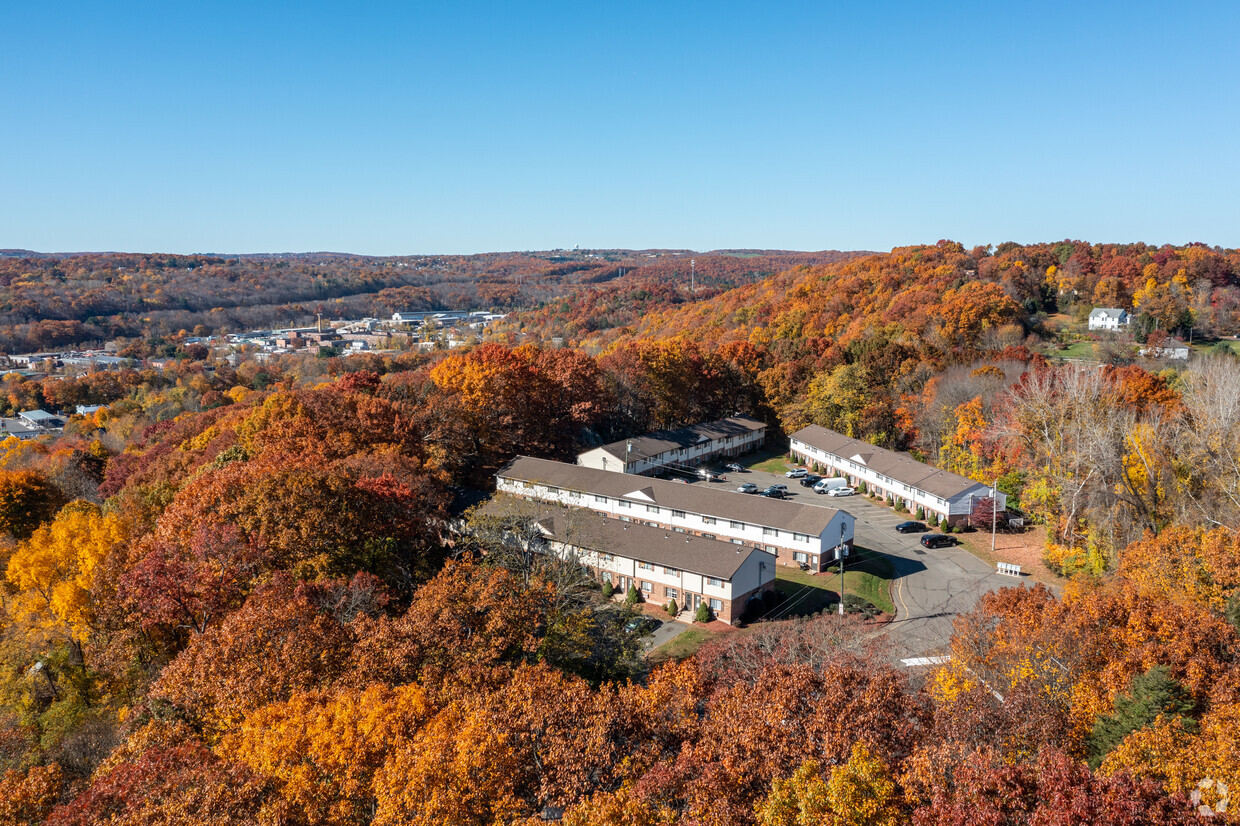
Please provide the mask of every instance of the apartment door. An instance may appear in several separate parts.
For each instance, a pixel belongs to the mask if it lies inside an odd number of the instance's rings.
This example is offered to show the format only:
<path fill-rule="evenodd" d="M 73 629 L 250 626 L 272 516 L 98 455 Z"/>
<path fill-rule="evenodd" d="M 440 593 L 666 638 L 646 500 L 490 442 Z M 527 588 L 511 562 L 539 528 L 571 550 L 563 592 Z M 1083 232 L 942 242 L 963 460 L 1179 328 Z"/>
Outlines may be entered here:
<path fill-rule="evenodd" d="M 692 594 L 692 605 L 691 607 L 694 612 L 696 612 L 700 606 L 702 601 L 701 595 L 697 594 Z"/>

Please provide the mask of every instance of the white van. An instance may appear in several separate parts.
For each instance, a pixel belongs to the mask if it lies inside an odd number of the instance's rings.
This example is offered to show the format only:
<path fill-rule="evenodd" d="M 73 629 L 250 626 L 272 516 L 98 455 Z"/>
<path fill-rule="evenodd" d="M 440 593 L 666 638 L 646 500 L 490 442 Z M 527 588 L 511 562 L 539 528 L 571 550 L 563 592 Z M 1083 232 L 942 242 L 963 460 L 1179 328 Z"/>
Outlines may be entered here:
<path fill-rule="evenodd" d="M 824 494 L 831 490 L 849 486 L 848 485 L 847 479 L 843 477 L 835 477 L 833 478 L 824 478 L 814 485 L 813 489 L 815 493 Z"/>

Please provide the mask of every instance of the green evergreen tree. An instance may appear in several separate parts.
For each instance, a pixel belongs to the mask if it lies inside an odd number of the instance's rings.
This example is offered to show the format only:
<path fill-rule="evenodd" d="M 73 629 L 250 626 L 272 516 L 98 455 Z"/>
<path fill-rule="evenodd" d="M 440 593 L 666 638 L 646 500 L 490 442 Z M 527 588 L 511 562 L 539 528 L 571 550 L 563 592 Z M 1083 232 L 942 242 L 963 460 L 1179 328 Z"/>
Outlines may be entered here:
<path fill-rule="evenodd" d="M 609 578 L 604 580 L 602 587 L 602 597 L 609 599 L 614 595 L 614 586 Z"/>
<path fill-rule="evenodd" d="M 695 621 L 699 623 L 707 623 L 711 621 L 712 617 L 708 603 L 702 602 L 698 608 L 695 617 Z"/>
<path fill-rule="evenodd" d="M 1160 714 L 1172 717 L 1190 715 L 1196 706 L 1192 698 L 1179 682 L 1171 677 L 1167 666 L 1156 666 L 1133 678 L 1128 691 L 1116 696 L 1113 712 L 1098 719 L 1091 733 L 1089 743 L 1089 764 L 1096 770 L 1107 755 L 1112 751 L 1131 733 L 1149 726 Z"/>
<path fill-rule="evenodd" d="M 625 604 L 631 606 L 637 603 L 642 599 L 639 592 L 635 585 L 630 584 L 625 599 Z"/>
<path fill-rule="evenodd" d="M 669 602 L 666 609 L 669 615 L 674 617 L 679 613 L 679 609 L 676 600 L 672 598 Z"/>

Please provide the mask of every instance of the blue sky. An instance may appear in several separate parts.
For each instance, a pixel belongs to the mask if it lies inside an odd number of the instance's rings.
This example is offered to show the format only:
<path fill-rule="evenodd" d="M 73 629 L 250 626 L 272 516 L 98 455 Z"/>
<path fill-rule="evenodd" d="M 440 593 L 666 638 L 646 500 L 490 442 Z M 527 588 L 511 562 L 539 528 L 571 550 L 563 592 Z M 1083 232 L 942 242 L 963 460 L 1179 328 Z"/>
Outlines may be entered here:
<path fill-rule="evenodd" d="M 2 3 L 0 11 L 0 247 L 58 251 L 266 252 L 332 250 L 374 254 L 458 253 L 564 247 L 878 249 L 950 238 L 970 244 L 1077 239 L 1240 245 L 1240 5 L 1232 2 L 808 3 L 137 2 Z"/>

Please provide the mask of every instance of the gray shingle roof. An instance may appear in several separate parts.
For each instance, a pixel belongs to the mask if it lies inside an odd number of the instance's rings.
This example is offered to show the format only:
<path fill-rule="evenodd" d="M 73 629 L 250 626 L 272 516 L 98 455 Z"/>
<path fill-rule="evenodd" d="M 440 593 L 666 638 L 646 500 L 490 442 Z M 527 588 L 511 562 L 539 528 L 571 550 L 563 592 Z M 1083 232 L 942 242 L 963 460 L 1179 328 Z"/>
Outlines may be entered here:
<path fill-rule="evenodd" d="M 949 499 L 983 484 L 978 482 L 915 460 L 909 454 L 885 449 L 844 435 L 817 425 L 810 425 L 792 434 L 792 438 L 823 451 L 845 459 L 862 459 L 862 463 L 869 469 L 915 488 L 943 498 Z"/>
<path fill-rule="evenodd" d="M 545 504 L 531 517 L 553 538 L 583 549 L 612 554 L 693 573 L 730 580 L 752 553 L 768 553 L 749 545 L 740 545 L 621 520 L 582 508 L 569 508 Z M 482 509 L 500 515 L 512 514 L 510 510 L 491 501 Z"/>
<path fill-rule="evenodd" d="M 693 447 L 701 442 L 737 436 L 743 436 L 766 427 L 764 423 L 746 416 L 736 416 L 713 422 L 688 426 L 676 430 L 660 431 L 604 445 L 600 448 L 623 462 L 626 457 L 626 445 L 632 444 L 627 454 L 630 461 L 652 458 L 670 450 Z"/>
<path fill-rule="evenodd" d="M 668 508 L 815 536 L 819 536 L 839 511 L 834 508 L 807 505 L 639 476 L 612 472 L 529 457 L 518 457 L 496 473 L 497 478 L 512 479 L 640 502 L 646 501 L 644 497 L 630 495 L 641 492 L 656 505 Z"/>
<path fill-rule="evenodd" d="M 1127 312 L 1120 308 L 1103 308 L 1099 307 L 1093 309 L 1090 314 L 1090 318 L 1102 318 L 1106 317 L 1119 319 Z"/>

